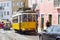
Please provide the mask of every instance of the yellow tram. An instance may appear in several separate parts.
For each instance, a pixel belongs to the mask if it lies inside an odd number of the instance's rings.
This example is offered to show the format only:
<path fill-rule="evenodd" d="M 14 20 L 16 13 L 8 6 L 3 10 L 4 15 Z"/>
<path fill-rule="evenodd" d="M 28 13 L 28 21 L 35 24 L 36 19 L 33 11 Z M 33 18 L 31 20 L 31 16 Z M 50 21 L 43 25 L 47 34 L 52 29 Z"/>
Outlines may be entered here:
<path fill-rule="evenodd" d="M 16 31 L 23 31 L 21 32 L 26 31 L 30 31 L 28 32 L 32 31 L 36 32 L 36 27 L 37 29 L 36 22 L 36 13 L 27 13 L 15 12 L 16 14 L 12 16 L 12 28 Z"/>

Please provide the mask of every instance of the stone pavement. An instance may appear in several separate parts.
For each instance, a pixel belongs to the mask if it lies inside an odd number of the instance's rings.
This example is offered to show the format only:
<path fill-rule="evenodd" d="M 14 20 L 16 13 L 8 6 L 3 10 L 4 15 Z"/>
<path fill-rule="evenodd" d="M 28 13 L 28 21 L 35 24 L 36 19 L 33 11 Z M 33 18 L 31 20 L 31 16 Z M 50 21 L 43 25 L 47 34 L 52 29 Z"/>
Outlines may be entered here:
<path fill-rule="evenodd" d="M 0 29 L 0 40 L 39 40 L 39 36 L 37 35 L 38 36 L 27 35 L 23 35 L 15 33 L 14 30 L 6 31 L 5 31 L 2 29 Z"/>

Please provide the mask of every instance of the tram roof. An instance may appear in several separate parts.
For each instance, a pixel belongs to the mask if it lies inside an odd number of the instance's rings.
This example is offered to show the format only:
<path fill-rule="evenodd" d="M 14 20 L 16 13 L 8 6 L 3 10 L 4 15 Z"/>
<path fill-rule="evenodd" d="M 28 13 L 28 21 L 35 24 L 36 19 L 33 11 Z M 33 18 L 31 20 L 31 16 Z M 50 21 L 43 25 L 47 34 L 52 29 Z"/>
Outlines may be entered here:
<path fill-rule="evenodd" d="M 15 14 L 14 13 L 12 17 L 19 16 L 17 15 L 22 15 L 22 14 L 18 12 L 14 12 Z"/>
<path fill-rule="evenodd" d="M 25 13 L 36 13 L 36 11 L 28 10 L 26 11 L 20 11 L 18 12 Z"/>
<path fill-rule="evenodd" d="M 18 12 L 12 12 L 14 13 L 12 17 L 13 17 L 24 14 L 37 14 L 34 12 L 30 12 L 32 11 L 28 12 L 20 11 Z"/>

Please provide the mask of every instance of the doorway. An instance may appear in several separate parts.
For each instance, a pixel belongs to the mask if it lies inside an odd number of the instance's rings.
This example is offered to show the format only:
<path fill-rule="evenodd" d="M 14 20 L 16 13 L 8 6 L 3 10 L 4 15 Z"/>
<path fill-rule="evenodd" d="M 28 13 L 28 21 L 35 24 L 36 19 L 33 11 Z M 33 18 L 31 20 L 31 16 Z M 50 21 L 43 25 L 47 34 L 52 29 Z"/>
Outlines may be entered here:
<path fill-rule="evenodd" d="M 49 14 L 49 21 L 52 26 L 52 16 L 53 15 Z"/>
<path fill-rule="evenodd" d="M 41 14 L 41 30 L 43 30 L 44 26 L 44 14 Z"/>

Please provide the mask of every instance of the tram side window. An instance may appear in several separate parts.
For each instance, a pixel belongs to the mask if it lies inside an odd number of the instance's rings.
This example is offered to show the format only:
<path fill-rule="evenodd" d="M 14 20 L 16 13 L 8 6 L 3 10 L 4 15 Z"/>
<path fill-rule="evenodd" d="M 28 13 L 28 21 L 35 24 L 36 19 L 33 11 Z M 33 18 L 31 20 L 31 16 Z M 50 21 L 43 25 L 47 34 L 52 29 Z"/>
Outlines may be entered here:
<path fill-rule="evenodd" d="M 32 17 L 34 23 L 36 20 L 36 15 L 34 13 Z"/>
<path fill-rule="evenodd" d="M 21 16 L 20 14 L 19 16 L 19 22 L 21 22 L 22 21 Z"/>
<path fill-rule="evenodd" d="M 32 20 L 32 14 L 28 14 L 28 22 L 31 22 Z"/>
<path fill-rule="evenodd" d="M 23 22 L 27 22 L 28 18 L 27 20 L 27 14 L 23 14 L 22 17 Z"/>
<path fill-rule="evenodd" d="M 13 23 L 18 23 L 18 15 L 17 17 L 13 17 Z"/>

